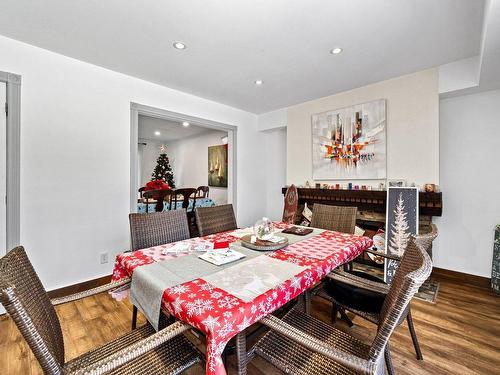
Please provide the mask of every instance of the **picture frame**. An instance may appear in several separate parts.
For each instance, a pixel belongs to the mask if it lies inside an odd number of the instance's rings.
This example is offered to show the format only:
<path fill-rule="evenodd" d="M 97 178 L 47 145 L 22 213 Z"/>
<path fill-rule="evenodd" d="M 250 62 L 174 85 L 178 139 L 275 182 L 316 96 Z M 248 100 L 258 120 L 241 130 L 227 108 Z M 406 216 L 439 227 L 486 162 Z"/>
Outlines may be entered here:
<path fill-rule="evenodd" d="M 386 99 L 379 99 L 311 115 L 311 128 L 312 176 L 313 180 L 385 180 L 387 176 L 387 150 L 386 129 L 387 125 L 386 106 Z"/>
<path fill-rule="evenodd" d="M 419 189 L 416 187 L 393 187 L 389 186 L 387 189 L 386 228 L 385 252 L 388 254 L 402 256 L 412 235 L 418 235 L 419 217 Z M 384 266 L 384 282 L 390 283 L 399 265 L 398 261 L 390 259 L 386 259 Z"/>
<path fill-rule="evenodd" d="M 387 181 L 387 186 L 390 187 L 406 187 L 407 185 L 407 181 L 404 179 L 392 179 Z"/>

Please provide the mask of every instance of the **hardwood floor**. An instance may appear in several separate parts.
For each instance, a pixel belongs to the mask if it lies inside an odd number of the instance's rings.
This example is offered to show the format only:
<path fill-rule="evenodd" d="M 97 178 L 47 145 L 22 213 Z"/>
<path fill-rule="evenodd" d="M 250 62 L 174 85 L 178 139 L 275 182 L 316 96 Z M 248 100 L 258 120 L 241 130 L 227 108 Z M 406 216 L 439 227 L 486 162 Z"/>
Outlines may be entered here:
<path fill-rule="evenodd" d="M 412 305 L 415 324 L 425 361 L 417 361 L 406 324 L 400 326 L 391 339 L 394 364 L 397 374 L 500 374 L 500 298 L 487 289 L 442 279 L 436 305 L 415 299 Z M 131 306 L 125 302 L 116 302 L 105 294 L 60 306 L 56 308 L 61 320 L 65 341 L 67 359 L 73 358 L 126 332 L 130 328 Z M 14 325 L 9 318 L 1 318 L 0 323 L 0 373 L 9 375 L 20 374 L 40 374 L 41 371 L 33 355 Z M 373 339 L 375 332 L 375 326 L 358 317 L 354 319 L 355 326 L 351 329 L 342 323 L 337 324 L 339 328 L 351 332 L 363 340 Z M 275 368 L 258 357 L 249 364 L 249 374 L 281 374 Z M 313 314 L 322 320 L 329 321 L 329 304 L 318 298 L 313 300 Z M 234 358 L 229 356 L 229 373 L 235 373 Z M 202 374 L 203 370 L 199 367 L 190 370 L 189 374 Z M 140 317 L 140 325 L 145 321 Z"/>

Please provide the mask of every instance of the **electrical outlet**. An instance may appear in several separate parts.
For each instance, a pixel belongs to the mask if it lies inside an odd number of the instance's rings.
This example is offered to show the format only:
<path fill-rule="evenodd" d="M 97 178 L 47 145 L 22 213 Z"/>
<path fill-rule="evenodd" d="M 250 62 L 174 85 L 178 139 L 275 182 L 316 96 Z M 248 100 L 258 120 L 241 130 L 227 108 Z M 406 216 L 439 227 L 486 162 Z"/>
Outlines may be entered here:
<path fill-rule="evenodd" d="M 100 254 L 100 263 L 103 264 L 108 263 L 108 253 L 106 252 L 104 252 Z"/>

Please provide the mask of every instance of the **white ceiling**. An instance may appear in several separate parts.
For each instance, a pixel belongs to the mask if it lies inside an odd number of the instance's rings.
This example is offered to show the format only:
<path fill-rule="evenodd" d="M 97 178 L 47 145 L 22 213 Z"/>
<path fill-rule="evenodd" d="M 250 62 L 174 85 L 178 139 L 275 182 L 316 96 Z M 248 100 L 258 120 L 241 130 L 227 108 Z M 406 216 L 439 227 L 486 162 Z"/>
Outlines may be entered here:
<path fill-rule="evenodd" d="M 158 1 L 106 0 L 66 1 L 0 0 L 0 34 L 91 63 L 256 113 L 261 113 L 475 55 L 479 53 L 484 0 L 268 0 Z M 189 45 L 185 51 L 174 50 L 171 43 L 178 39 Z M 335 46 L 344 47 L 344 53 L 334 56 L 328 52 Z M 264 86 L 253 85 L 255 79 L 264 79 Z"/>
<path fill-rule="evenodd" d="M 191 124 L 187 127 L 183 127 L 182 123 L 140 115 L 138 125 L 138 138 L 141 140 L 150 140 L 164 142 L 173 141 L 203 134 L 207 134 L 211 132 L 219 132 L 211 129 Z M 160 132 L 160 136 L 155 134 L 156 130 Z"/>

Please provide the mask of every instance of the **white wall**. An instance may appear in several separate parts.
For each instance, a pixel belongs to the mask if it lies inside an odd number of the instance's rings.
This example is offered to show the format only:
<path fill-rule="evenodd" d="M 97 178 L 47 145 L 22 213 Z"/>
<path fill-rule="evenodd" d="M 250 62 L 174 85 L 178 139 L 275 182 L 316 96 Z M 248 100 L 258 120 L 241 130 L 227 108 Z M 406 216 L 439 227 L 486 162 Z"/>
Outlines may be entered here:
<path fill-rule="evenodd" d="M 0 36 L 0 70 L 22 75 L 21 126 L 21 240 L 47 288 L 52 289 L 112 273 L 114 254 L 129 248 L 129 233 L 128 222 L 130 187 L 130 101 L 237 126 L 237 172 L 238 176 L 237 217 L 239 225 L 252 224 L 263 212 L 253 203 L 265 196 L 265 185 L 254 182 L 263 180 L 264 172 L 255 166 L 262 163 L 264 134 L 256 131 L 256 115 L 105 69 Z M 99 265 L 100 252 L 110 252 L 110 264 Z"/>
<path fill-rule="evenodd" d="M 264 131 L 269 130 L 286 127 L 287 123 L 287 108 L 282 108 L 277 110 L 261 114 L 258 115 L 257 120 L 257 126 L 258 130 Z"/>
<path fill-rule="evenodd" d="M 177 187 L 196 187 L 208 184 L 208 175 L 207 171 L 208 165 L 208 146 L 222 145 L 221 137 L 227 136 L 227 132 L 215 131 L 210 132 L 167 143 L 167 150 L 169 157 L 171 154 L 171 159 L 175 181 Z M 209 196 L 218 204 L 223 204 L 227 203 L 228 197 L 228 188 L 212 187 L 210 187 Z"/>
<path fill-rule="evenodd" d="M 439 183 L 439 117 L 438 72 L 437 68 L 420 72 L 384 81 L 345 92 L 296 105 L 288 108 L 287 129 L 287 183 L 304 185 L 307 180 L 312 181 L 311 122 L 311 116 L 316 113 L 332 110 L 383 98 L 387 99 L 387 179 L 405 179 L 410 183 L 414 182 L 419 185 L 426 183 Z M 375 180 L 365 182 L 375 184 Z"/>
<path fill-rule="evenodd" d="M 140 146 L 142 152 L 140 155 L 140 174 L 139 181 L 140 179 L 139 187 L 145 186 L 146 183 L 150 181 L 153 170 L 156 165 L 157 160 L 160 154 L 160 146 L 165 143 L 149 140 L 139 139 L 139 143 L 145 143 L 145 145 Z M 169 157 L 170 164 L 172 165 L 172 162 L 170 158 L 170 153 L 166 153 Z"/>
<path fill-rule="evenodd" d="M 440 100 L 440 182 L 443 192 L 443 216 L 436 220 L 439 230 L 434 257 L 434 265 L 438 267 L 491 278 L 491 270 L 494 226 L 500 223 L 500 169 L 498 165 L 500 152 L 500 90 L 497 90 Z"/>
<path fill-rule="evenodd" d="M 266 131 L 265 145 L 266 149 L 265 153 L 266 177 L 264 182 L 266 186 L 266 216 L 273 220 L 281 220 L 283 211 L 284 197 L 281 192 L 282 187 L 286 186 L 286 134 L 287 136 L 286 128 L 282 128 Z"/>

